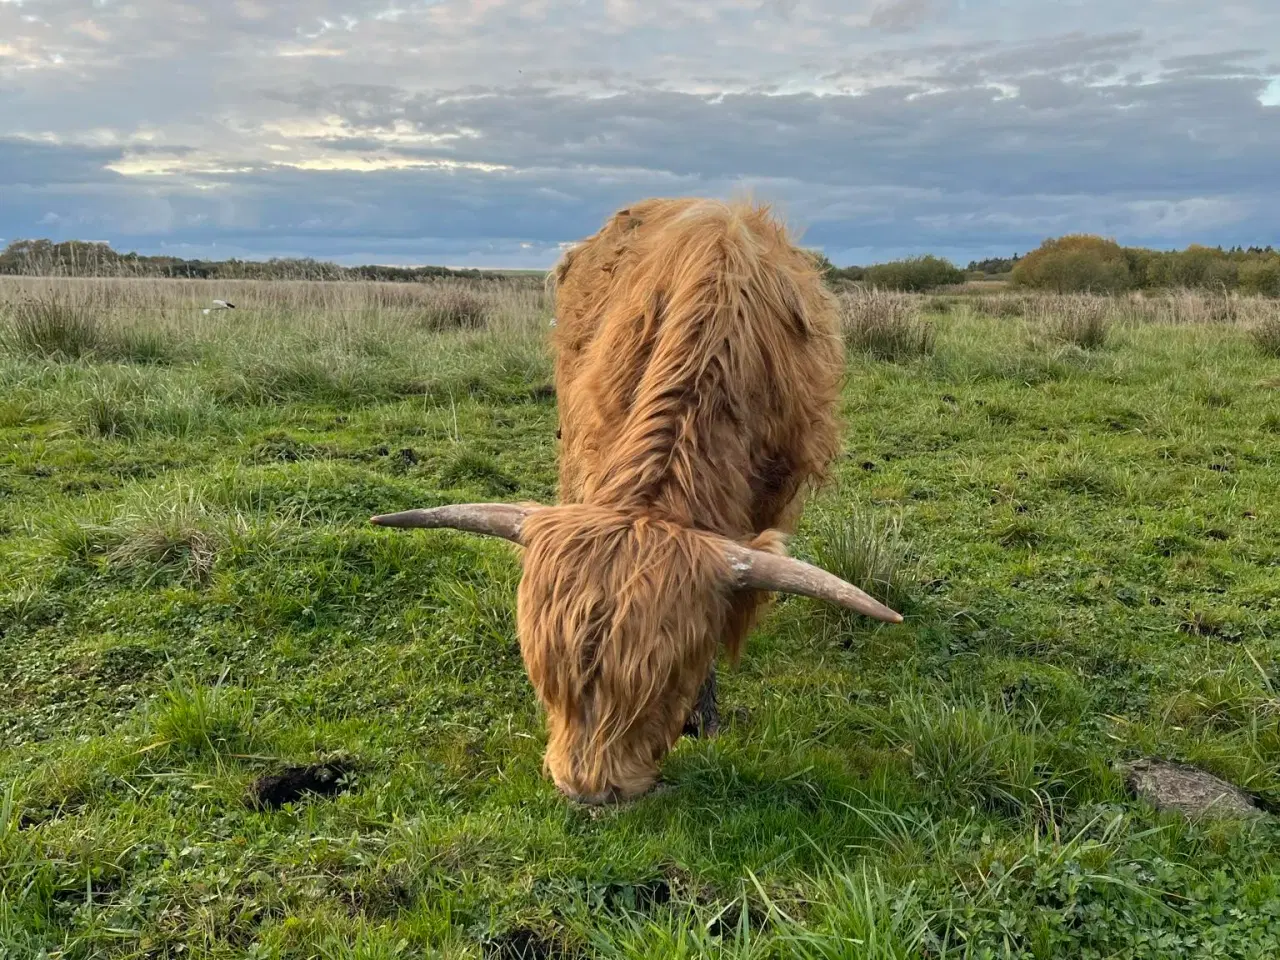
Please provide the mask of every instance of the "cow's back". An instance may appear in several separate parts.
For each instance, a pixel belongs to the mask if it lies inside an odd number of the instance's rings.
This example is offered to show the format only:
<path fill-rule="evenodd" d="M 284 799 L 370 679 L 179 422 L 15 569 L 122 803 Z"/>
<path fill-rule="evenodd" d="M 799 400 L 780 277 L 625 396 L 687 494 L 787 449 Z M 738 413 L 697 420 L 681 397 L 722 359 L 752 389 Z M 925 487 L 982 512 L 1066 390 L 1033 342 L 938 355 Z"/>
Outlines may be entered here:
<path fill-rule="evenodd" d="M 843 360 L 836 307 L 809 256 L 793 245 L 764 208 L 702 200 L 648 200 L 615 214 L 601 231 L 570 251 L 556 269 L 556 375 L 562 439 L 560 499 L 649 514 L 736 537 L 749 536 L 771 526 L 789 526 L 789 510 L 806 482 L 822 474 L 838 448 L 836 405 Z"/>

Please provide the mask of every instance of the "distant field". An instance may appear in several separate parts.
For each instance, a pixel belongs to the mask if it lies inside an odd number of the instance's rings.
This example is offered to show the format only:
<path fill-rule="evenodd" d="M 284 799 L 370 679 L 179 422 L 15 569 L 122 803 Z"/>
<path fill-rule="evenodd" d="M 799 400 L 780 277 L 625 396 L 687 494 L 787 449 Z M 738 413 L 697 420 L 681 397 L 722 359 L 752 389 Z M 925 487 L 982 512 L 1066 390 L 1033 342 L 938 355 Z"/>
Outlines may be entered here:
<path fill-rule="evenodd" d="M 568 805 L 540 775 L 543 729 L 513 636 L 517 560 L 506 545 L 453 534 L 371 529 L 370 514 L 468 499 L 555 499 L 556 418 L 546 334 L 551 312 L 540 280 L 377 284 L 0 279 L 0 958 L 817 957 L 1280 957 L 1280 832 L 1273 819 L 1189 824 L 1133 797 L 1117 764 L 1152 755 L 1199 765 L 1280 810 L 1280 307 L 1276 302 L 1188 294 L 1146 299 L 849 293 L 846 448 L 834 484 L 814 501 L 792 550 L 833 568 L 904 610 L 907 623 L 890 628 L 793 598 L 780 602 L 720 682 L 726 729 L 712 742 L 683 741 L 665 764 L 672 791 L 597 814 Z M 327 762 L 349 772 L 331 793 L 270 810 L 245 804 L 251 784 L 285 765 Z M 238 309 L 202 313 L 216 296 Z"/>

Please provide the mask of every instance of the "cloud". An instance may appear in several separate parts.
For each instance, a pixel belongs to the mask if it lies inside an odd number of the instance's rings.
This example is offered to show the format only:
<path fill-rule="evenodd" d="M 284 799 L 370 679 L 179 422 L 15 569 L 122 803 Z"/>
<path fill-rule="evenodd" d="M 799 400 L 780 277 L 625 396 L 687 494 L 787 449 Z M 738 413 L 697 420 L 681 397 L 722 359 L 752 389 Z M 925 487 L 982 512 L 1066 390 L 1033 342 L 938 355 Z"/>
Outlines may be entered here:
<path fill-rule="evenodd" d="M 748 189 L 778 203 L 811 242 L 864 259 L 929 249 L 976 256 L 1028 247 L 1049 233 L 1088 229 L 1153 244 L 1274 242 L 1280 194 L 1272 169 L 1280 148 L 1280 9 L 1264 0 L 1227 0 L 1211 9 L 1190 0 L 1009 5 L 983 0 L 707 0 L 697 5 L 660 0 L 559 4 L 538 0 L 241 0 L 225 4 L 140 0 L 127 4 L 44 0 L 23 4 L 0 2 L 0 236 L 105 236 L 122 246 L 312 253 L 339 258 L 553 258 L 558 244 L 589 233 L 615 207 L 649 194 L 730 194 Z"/>
<path fill-rule="evenodd" d="M 867 24 L 872 28 L 891 32 L 908 31 L 921 25 L 927 18 L 936 13 L 939 5 L 935 0 L 883 0 L 872 8 Z"/>

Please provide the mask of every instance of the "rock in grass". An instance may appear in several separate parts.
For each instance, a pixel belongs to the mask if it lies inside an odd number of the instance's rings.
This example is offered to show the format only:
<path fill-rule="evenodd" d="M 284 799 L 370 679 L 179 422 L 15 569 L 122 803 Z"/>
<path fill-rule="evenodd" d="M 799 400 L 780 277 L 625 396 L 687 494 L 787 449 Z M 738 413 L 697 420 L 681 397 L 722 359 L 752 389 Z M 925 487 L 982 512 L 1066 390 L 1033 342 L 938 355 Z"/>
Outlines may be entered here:
<path fill-rule="evenodd" d="M 1148 801 L 1159 810 L 1180 812 L 1189 818 L 1237 819 L 1258 817 L 1265 814 L 1249 796 L 1233 785 L 1196 767 L 1153 759 L 1141 759 L 1130 765 L 1126 773 L 1126 782 L 1138 797 Z"/>
<path fill-rule="evenodd" d="M 352 768 L 342 762 L 329 762 L 318 764 L 288 767 L 277 773 L 262 776 L 251 785 L 247 801 L 249 805 L 261 809 L 276 809 L 288 803 L 295 803 L 308 794 L 331 796 L 344 792 L 351 787 L 347 776 L 353 772 Z"/>

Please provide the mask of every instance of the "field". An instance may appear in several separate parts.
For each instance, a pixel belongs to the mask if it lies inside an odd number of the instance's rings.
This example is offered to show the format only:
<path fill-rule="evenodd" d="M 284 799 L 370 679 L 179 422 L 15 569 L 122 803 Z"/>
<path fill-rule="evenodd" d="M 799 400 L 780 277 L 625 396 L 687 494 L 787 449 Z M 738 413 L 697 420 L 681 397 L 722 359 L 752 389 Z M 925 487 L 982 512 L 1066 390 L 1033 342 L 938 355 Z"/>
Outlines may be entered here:
<path fill-rule="evenodd" d="M 372 529 L 370 514 L 468 499 L 554 499 L 556 407 L 545 338 L 551 308 L 536 282 L 512 278 L 485 284 L 358 284 L 0 279 L 0 957 L 8 958 L 841 957 L 1271 958 L 1280 955 L 1280 831 L 1271 817 L 1187 820 L 1134 796 L 1122 765 L 1147 756 L 1194 764 L 1243 788 L 1266 811 L 1280 810 L 1280 484 L 1280 304 L 1188 294 L 1156 299 L 848 294 L 847 444 L 834 483 L 814 500 L 792 548 L 899 606 L 907 622 L 890 628 L 793 598 L 778 602 L 736 668 L 722 667 L 720 737 L 682 741 L 664 767 L 670 791 L 596 813 L 567 804 L 541 776 L 542 724 L 513 637 L 517 558 L 507 545 L 453 534 Z M 284 806 L 246 802 L 260 776 L 322 763 L 338 778 Z M 237 310 L 202 314 L 213 296 L 231 298 Z"/>

